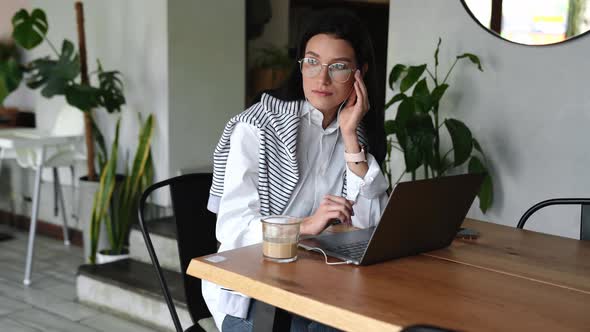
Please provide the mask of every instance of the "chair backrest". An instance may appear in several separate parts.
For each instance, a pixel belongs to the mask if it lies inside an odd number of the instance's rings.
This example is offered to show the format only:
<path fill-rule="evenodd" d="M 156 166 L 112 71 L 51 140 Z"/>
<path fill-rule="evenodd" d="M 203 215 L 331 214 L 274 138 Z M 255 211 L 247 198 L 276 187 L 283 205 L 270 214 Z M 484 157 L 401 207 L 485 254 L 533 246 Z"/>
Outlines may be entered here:
<path fill-rule="evenodd" d="M 212 180 L 212 173 L 197 173 L 178 176 L 170 185 L 172 204 L 176 222 L 177 232 L 177 241 L 179 253 L 181 270 L 184 278 L 185 292 L 188 308 L 195 322 L 202 318 L 212 316 L 209 311 L 201 294 L 201 280 L 184 273 L 187 269 L 192 258 L 211 254 L 217 252 L 217 243 L 215 231 L 216 227 L 216 215 L 206 209 Z"/>
<path fill-rule="evenodd" d="M 215 235 L 216 216 L 206 208 L 212 177 L 212 173 L 201 173 L 199 174 L 188 174 L 175 177 L 153 184 L 143 192 L 138 206 L 139 224 L 149 253 L 161 285 L 170 312 L 177 331 L 182 331 L 178 317 L 165 279 L 150 238 L 148 227 L 143 216 L 145 204 L 150 194 L 157 189 L 168 186 L 170 191 L 177 233 L 177 241 L 179 252 L 181 271 L 183 276 L 185 296 L 188 310 L 194 323 L 203 318 L 210 317 L 211 315 L 202 296 L 200 279 L 188 276 L 185 272 L 192 258 L 217 252 L 217 243 Z"/>
<path fill-rule="evenodd" d="M 61 136 L 80 136 L 84 134 L 84 117 L 82 111 L 67 104 L 60 109 L 56 117 L 56 119 L 51 132 L 52 135 Z"/>
<path fill-rule="evenodd" d="M 517 224 L 517 228 L 523 229 L 524 226 L 529 217 L 537 211 L 545 207 L 553 205 L 580 205 L 581 207 L 580 236 L 580 240 L 590 241 L 590 198 L 558 198 L 556 199 L 551 199 L 540 202 L 536 204 L 525 212 Z"/>

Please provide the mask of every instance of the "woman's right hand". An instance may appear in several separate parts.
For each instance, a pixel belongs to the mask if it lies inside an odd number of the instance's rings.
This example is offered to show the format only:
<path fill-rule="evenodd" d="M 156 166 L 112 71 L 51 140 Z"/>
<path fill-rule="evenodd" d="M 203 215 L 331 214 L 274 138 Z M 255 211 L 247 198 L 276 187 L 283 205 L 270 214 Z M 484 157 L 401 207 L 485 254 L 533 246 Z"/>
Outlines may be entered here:
<path fill-rule="evenodd" d="M 300 227 L 300 231 L 302 235 L 316 235 L 320 233 L 329 226 L 330 222 L 336 219 L 341 221 L 343 223 L 351 225 L 352 223 L 351 216 L 354 215 L 352 204 L 354 203 L 340 196 L 329 195 L 325 195 L 320 205 L 313 215 L 303 219 L 303 221 Z"/>

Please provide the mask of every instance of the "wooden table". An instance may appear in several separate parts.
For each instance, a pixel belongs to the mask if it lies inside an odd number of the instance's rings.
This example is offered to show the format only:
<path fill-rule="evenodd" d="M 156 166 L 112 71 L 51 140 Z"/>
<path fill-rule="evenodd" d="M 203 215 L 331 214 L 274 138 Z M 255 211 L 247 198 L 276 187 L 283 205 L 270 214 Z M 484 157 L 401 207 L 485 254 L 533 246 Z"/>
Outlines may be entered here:
<path fill-rule="evenodd" d="M 449 247 L 426 254 L 431 256 L 461 263 L 484 269 L 552 285 L 558 287 L 575 290 L 590 294 L 590 241 L 581 241 L 529 231 L 517 230 L 511 227 L 468 219 L 463 224 L 463 226 L 477 230 L 481 233 L 480 238 L 474 241 L 455 241 Z"/>
<path fill-rule="evenodd" d="M 326 266 L 322 255 L 301 250 L 298 261 L 291 264 L 278 264 L 266 261 L 262 257 L 260 244 L 216 254 L 226 258 L 217 264 L 207 261 L 208 256 L 192 259 L 187 274 L 214 282 L 280 308 L 341 329 L 352 331 L 397 331 L 405 326 L 420 323 L 467 331 L 543 330 L 556 331 L 578 331 L 590 328 L 590 266 L 590 247 L 588 243 L 491 224 L 468 220 L 464 225 L 479 230 L 482 236 L 477 240 L 457 240 L 448 248 L 417 256 L 409 257 L 364 267 L 348 265 Z"/>

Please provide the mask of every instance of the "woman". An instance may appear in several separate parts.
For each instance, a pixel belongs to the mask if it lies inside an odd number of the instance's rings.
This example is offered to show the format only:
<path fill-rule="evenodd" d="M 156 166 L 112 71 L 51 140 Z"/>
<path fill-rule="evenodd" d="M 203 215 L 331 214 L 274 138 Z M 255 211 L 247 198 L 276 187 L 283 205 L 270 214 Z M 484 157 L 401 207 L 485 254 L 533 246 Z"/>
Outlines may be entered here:
<path fill-rule="evenodd" d="M 261 217 L 273 214 L 283 214 L 303 218 L 301 234 L 319 234 L 335 220 L 361 228 L 375 226 L 386 203 L 387 182 L 381 172 L 379 164 L 384 158 L 383 112 L 372 103 L 369 91 L 373 89 L 374 69 L 373 51 L 368 33 L 359 20 L 350 13 L 332 10 L 318 13 L 310 17 L 298 46 L 298 62 L 287 82 L 278 90 L 263 95 L 257 103 L 244 112 L 231 119 L 225 128 L 214 155 L 215 169 L 208 209 L 218 214 L 216 233 L 222 251 L 262 242 Z M 203 295 L 221 331 L 239 331 L 251 329 L 252 309 L 256 301 L 237 293 L 221 289 L 216 285 L 203 281 Z M 292 323 L 292 330 L 312 330 L 327 327 L 296 316 Z M 364 82 L 363 75 L 369 84 L 370 90 Z M 368 140 L 363 129 L 367 128 Z"/>

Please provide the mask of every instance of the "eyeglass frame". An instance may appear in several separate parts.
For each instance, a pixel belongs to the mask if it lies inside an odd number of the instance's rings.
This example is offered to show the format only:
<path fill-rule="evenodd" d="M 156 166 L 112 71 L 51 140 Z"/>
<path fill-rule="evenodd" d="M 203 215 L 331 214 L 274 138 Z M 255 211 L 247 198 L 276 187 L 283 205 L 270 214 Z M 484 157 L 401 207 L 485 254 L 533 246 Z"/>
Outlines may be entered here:
<path fill-rule="evenodd" d="M 316 75 L 312 76 L 307 76 L 305 77 L 312 78 L 317 77 L 321 72 L 324 66 L 326 67 L 330 78 L 331 79 L 339 83 L 345 83 L 349 81 L 352 73 L 357 69 L 355 68 L 350 68 L 348 69 L 349 71 L 347 79 L 343 81 L 339 81 L 335 80 L 332 76 L 332 72 L 330 70 L 330 66 L 334 65 L 335 64 L 345 64 L 342 62 L 337 62 L 329 64 L 324 63 L 324 64 L 320 63 L 320 69 Z M 297 61 L 299 64 L 301 74 L 304 76 L 303 73 L 303 61 L 306 59 L 313 59 L 319 62 L 320 61 L 312 57 L 304 57 Z"/>

